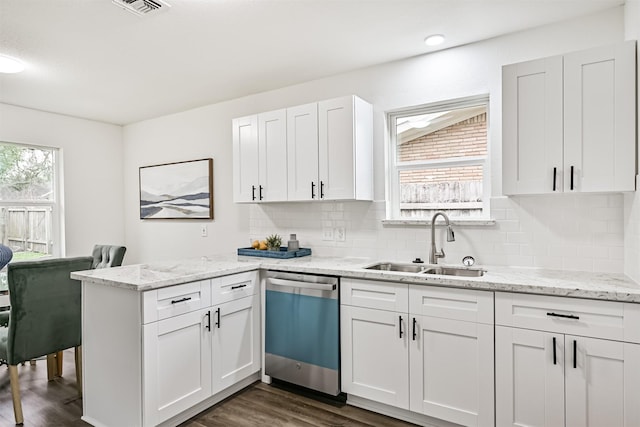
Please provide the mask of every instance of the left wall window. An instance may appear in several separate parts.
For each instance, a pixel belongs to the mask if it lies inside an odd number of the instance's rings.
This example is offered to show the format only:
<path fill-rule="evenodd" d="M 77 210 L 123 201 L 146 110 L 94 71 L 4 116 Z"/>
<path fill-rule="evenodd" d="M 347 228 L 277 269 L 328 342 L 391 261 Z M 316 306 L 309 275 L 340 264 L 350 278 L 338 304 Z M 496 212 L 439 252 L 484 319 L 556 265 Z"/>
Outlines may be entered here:
<path fill-rule="evenodd" d="M 0 142 L 0 242 L 14 250 L 14 260 L 34 259 L 49 256 L 60 256 L 61 246 L 59 227 L 60 222 L 58 149 L 53 148 Z"/>

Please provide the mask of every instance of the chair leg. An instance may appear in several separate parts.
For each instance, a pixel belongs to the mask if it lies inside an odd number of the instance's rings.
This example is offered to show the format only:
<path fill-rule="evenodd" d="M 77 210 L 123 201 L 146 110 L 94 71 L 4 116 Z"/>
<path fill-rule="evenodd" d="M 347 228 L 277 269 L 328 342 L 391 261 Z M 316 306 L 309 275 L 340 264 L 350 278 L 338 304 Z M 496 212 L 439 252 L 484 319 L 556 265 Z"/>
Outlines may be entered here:
<path fill-rule="evenodd" d="M 20 390 L 19 386 L 18 377 L 17 365 L 9 365 L 10 381 L 10 385 L 13 403 L 14 413 L 16 424 L 23 424 L 23 415 L 20 394 Z"/>
<path fill-rule="evenodd" d="M 47 360 L 47 377 L 48 381 L 52 381 L 55 377 L 57 374 L 57 368 L 56 357 L 55 353 L 53 354 L 49 354 L 46 356 Z"/>
<path fill-rule="evenodd" d="M 63 351 L 60 351 L 56 353 L 57 371 L 56 375 L 61 377 L 62 376 L 63 368 Z"/>
<path fill-rule="evenodd" d="M 78 345 L 75 349 L 75 365 L 77 384 L 77 388 L 80 396 L 82 397 L 83 390 L 82 385 L 82 347 Z"/>

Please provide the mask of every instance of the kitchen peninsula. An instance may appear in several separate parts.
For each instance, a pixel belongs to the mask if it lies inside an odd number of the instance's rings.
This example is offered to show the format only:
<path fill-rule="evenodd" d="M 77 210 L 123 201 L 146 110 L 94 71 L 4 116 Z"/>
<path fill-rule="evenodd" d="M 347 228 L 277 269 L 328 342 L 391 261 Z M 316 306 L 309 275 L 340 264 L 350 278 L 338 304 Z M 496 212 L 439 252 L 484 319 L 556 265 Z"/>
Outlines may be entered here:
<path fill-rule="evenodd" d="M 640 333 L 634 325 L 640 324 L 640 285 L 622 275 L 483 266 L 487 270 L 483 277 L 459 277 L 367 270 L 374 260 L 359 258 L 334 258 L 308 257 L 286 260 L 229 257 L 205 257 L 72 273 L 72 277 L 83 282 L 83 356 L 84 420 L 96 426 L 133 425 L 137 426 L 176 425 L 260 378 L 263 328 L 260 271 L 271 270 L 337 276 L 342 279 L 342 328 L 349 326 L 344 315 L 360 304 L 372 313 L 387 310 L 370 310 L 365 294 L 391 287 L 404 290 L 413 314 L 416 306 L 412 301 L 421 301 L 422 318 L 414 314 L 413 342 L 418 342 L 415 328 L 433 317 L 456 324 L 487 324 L 491 343 L 490 360 L 494 360 L 493 343 L 496 339 L 495 357 L 507 366 L 514 361 L 502 360 L 518 337 L 509 335 L 538 329 L 554 334 L 554 346 L 562 332 L 590 337 L 583 339 L 622 346 L 623 377 L 610 393 L 630 397 L 639 395 L 640 373 Z M 506 411 L 501 390 L 511 380 L 499 372 L 485 385 L 497 393 L 496 403 L 478 398 L 464 415 L 439 411 L 433 403 L 416 406 L 400 400 L 387 401 L 351 384 L 348 375 L 358 356 L 345 351 L 342 341 L 342 388 L 348 395 L 348 403 L 419 423 L 447 420 L 463 424 L 476 422 L 480 425 L 500 425 Z M 640 420 L 639 410 L 630 404 L 623 408 L 613 407 L 604 412 L 612 419 Z M 439 301 L 450 301 L 445 314 L 439 315 Z M 350 299 L 346 291 L 359 291 L 360 300 Z M 488 314 L 480 314 L 481 300 L 487 301 Z M 571 344 L 566 338 L 566 350 L 558 352 L 569 358 Z M 411 325 L 394 325 L 393 329 L 410 331 Z M 573 410 L 569 401 L 561 412 Z M 580 357 L 589 357 L 586 349 L 580 351 Z M 493 372 L 493 363 L 484 369 Z M 544 347 L 543 356 L 552 349 Z M 578 365 L 587 363 L 579 358 Z M 567 318 L 574 315 L 581 320 Z"/>

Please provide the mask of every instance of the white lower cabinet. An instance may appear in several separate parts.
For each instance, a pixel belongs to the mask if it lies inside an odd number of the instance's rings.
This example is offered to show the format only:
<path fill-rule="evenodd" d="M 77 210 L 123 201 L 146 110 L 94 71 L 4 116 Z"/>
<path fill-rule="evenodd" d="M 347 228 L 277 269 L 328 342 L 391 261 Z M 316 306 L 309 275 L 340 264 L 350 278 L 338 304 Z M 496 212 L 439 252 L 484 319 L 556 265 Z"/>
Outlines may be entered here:
<path fill-rule="evenodd" d="M 441 419 L 467 426 L 490 426 L 494 424 L 493 397 L 493 325 L 483 324 L 425 316 L 415 316 L 411 314 L 410 375 L 410 410 Z"/>
<path fill-rule="evenodd" d="M 212 394 L 219 392 L 252 374 L 260 370 L 260 294 L 251 296 L 232 301 L 213 307 L 211 311 L 213 384 L 212 383 Z"/>
<path fill-rule="evenodd" d="M 409 372 L 408 343 L 406 331 L 408 314 L 404 313 L 342 305 L 341 314 L 342 391 L 351 394 L 400 408 L 409 409 Z"/>
<path fill-rule="evenodd" d="M 604 327 L 620 330 L 620 336 L 634 336 L 632 332 L 625 332 L 625 324 L 637 316 L 638 307 L 627 304 L 598 301 L 578 300 L 574 302 L 566 298 L 503 294 L 496 295 L 496 426 L 509 426 L 630 427 L 640 425 L 640 344 L 597 338 L 582 335 L 601 335 Z M 514 327 L 528 321 L 539 313 L 545 313 L 538 323 L 541 331 Z M 580 330 L 581 336 L 569 333 Z M 558 332 L 565 329 L 567 333 Z"/>
<path fill-rule="evenodd" d="M 144 364 L 145 415 L 146 425 L 156 425 L 189 408 L 210 396 L 212 392 L 211 333 L 204 327 L 210 312 L 206 309 L 188 313 L 149 324 L 143 326 L 144 346 Z"/>
<path fill-rule="evenodd" d="M 258 271 L 251 271 L 221 277 L 140 292 L 131 289 L 103 286 L 83 282 L 83 419 L 92 425 L 105 427 L 118 426 L 136 427 L 175 426 L 211 406 L 258 379 L 261 366 L 260 351 L 260 304 Z"/>
<path fill-rule="evenodd" d="M 342 390 L 351 395 L 447 421 L 469 426 L 494 426 L 494 381 L 493 293 L 489 292 L 347 279 L 342 279 L 341 290 Z M 395 311 L 404 306 L 406 311 Z"/>

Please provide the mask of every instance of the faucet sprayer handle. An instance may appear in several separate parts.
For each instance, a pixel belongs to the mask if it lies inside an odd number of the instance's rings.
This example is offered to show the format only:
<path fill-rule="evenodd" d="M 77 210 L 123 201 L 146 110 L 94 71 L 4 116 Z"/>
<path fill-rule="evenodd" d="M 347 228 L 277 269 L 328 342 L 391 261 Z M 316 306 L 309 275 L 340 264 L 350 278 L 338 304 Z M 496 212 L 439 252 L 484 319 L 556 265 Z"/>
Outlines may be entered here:
<path fill-rule="evenodd" d="M 452 228 L 450 227 L 452 226 L 448 226 L 447 231 L 447 240 L 448 242 L 452 242 L 455 241 L 455 236 Z"/>

